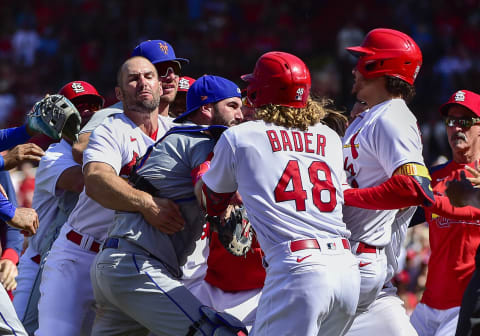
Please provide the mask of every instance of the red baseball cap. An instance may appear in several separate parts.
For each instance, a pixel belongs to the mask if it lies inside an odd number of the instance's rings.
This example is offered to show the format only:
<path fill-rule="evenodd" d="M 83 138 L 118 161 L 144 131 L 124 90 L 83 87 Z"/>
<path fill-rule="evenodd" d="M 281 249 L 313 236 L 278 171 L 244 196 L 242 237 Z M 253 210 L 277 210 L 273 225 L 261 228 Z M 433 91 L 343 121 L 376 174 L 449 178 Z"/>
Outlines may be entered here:
<path fill-rule="evenodd" d="M 449 100 L 440 107 L 440 111 L 442 115 L 447 115 L 448 109 L 451 105 L 456 104 L 463 106 L 470 110 L 475 114 L 480 117 L 480 95 L 470 91 L 466 90 L 459 90 L 452 95 Z"/>
<path fill-rule="evenodd" d="M 186 76 L 182 76 L 184 77 L 180 77 L 179 82 L 178 88 L 178 92 L 187 92 L 188 90 L 191 86 L 196 80 L 193 78 Z"/>

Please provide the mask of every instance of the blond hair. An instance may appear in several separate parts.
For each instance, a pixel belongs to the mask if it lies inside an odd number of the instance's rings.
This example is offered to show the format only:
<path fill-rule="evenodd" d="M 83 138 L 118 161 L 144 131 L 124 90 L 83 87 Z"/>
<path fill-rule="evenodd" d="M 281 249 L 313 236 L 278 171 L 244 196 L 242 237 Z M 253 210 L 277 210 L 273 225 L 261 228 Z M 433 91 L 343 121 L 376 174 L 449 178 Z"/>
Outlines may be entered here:
<path fill-rule="evenodd" d="M 321 99 L 309 97 L 306 106 L 303 108 L 296 108 L 270 104 L 256 109 L 256 119 L 288 128 L 297 128 L 303 131 L 307 130 L 308 127 L 319 123 L 325 124 L 334 130 L 342 136 L 345 131 L 348 119 L 343 115 L 341 111 L 337 110 L 332 107 L 333 103 L 332 99 L 322 98 Z"/>

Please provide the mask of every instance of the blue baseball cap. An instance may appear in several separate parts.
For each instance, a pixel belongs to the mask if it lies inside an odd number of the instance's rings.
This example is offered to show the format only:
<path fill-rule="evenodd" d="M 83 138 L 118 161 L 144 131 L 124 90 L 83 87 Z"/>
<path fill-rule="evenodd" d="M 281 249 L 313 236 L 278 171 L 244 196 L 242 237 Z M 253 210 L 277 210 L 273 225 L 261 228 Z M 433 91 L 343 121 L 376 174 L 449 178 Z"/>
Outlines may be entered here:
<path fill-rule="evenodd" d="M 173 122 L 182 122 L 185 117 L 199 108 L 204 105 L 217 102 L 228 98 L 235 97 L 241 98 L 241 90 L 234 82 L 222 77 L 210 75 L 204 75 L 195 81 L 188 90 L 186 99 L 187 111 L 176 118 Z"/>
<path fill-rule="evenodd" d="M 188 59 L 181 58 L 177 58 L 175 54 L 174 50 L 171 45 L 167 42 L 162 40 L 148 40 L 143 42 L 136 46 L 131 55 L 132 57 L 137 56 L 142 56 L 148 59 L 153 64 L 169 61 L 177 61 L 181 63 L 189 63 Z"/>

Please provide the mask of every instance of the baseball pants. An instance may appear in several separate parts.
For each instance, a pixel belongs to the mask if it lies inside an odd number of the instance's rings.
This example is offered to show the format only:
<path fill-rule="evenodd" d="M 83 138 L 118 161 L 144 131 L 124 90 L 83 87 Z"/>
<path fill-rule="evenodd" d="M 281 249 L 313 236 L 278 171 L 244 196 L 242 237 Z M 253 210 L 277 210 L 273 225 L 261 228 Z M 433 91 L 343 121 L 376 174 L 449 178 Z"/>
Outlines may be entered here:
<path fill-rule="evenodd" d="M 396 295 L 396 288 L 389 283 L 380 293 L 376 299 L 370 306 L 368 310 L 356 316 L 351 327 L 345 336 L 383 335 L 394 336 L 417 336 L 417 333 L 411 324 L 408 316 L 403 305 L 403 301 Z"/>
<path fill-rule="evenodd" d="M 260 336 L 285 335 L 343 335 L 352 323 L 356 310 L 359 296 L 360 284 L 360 278 L 357 260 L 352 254 L 349 248 L 345 248 L 341 238 L 330 239 L 316 239 L 321 249 L 302 249 L 292 252 L 291 241 L 279 244 L 265 251 L 266 277 L 265 282 L 257 311 L 256 319 L 251 335 Z"/>
<path fill-rule="evenodd" d="M 88 245 L 83 244 L 80 246 L 67 239 L 66 235 L 72 228 L 66 223 L 62 228 L 58 237 L 54 243 L 45 263 L 40 286 L 39 315 L 39 327 L 35 333 L 36 336 L 66 335 L 70 336 L 83 335 L 90 335 L 94 317 L 94 301 L 92 287 L 89 278 L 90 267 L 96 254 L 87 249 Z"/>
<path fill-rule="evenodd" d="M 40 295 L 39 288 L 42 273 L 41 270 L 40 264 L 31 259 L 38 256 L 38 262 L 40 258 L 37 252 L 29 246 L 21 257 L 18 266 L 17 286 L 13 293 L 14 295 L 13 304 L 20 320 L 29 334 L 32 334 L 38 327 L 38 303 Z"/>
<path fill-rule="evenodd" d="M 368 308 L 375 300 L 378 296 L 384 284 L 387 272 L 387 258 L 384 249 L 373 248 L 368 252 L 359 252 L 358 246 L 362 243 L 356 242 L 351 242 L 352 246 L 352 251 L 356 257 L 358 266 L 360 270 L 360 276 L 361 280 L 359 301 L 357 309 L 357 315 L 367 310 Z"/>
<path fill-rule="evenodd" d="M 0 335 L 28 336 L 28 335 L 23 326 L 18 318 L 10 298 L 6 291 L 2 285 L 0 285 Z"/>
<path fill-rule="evenodd" d="M 195 286 L 191 287 L 190 290 L 202 303 L 213 308 L 218 311 L 224 311 L 234 316 L 243 322 L 249 331 L 250 331 L 253 326 L 261 293 L 261 288 L 257 289 L 233 292 L 225 292 L 221 289 L 210 284 L 203 280 Z"/>
<path fill-rule="evenodd" d="M 423 303 L 418 303 L 413 312 L 410 319 L 413 326 L 416 330 L 419 336 L 451 336 L 455 334 L 460 307 L 456 307 L 444 310 L 434 309 Z"/>
<path fill-rule="evenodd" d="M 152 257 L 143 249 L 120 238 L 118 248 L 106 248 L 98 254 L 91 268 L 91 276 L 95 298 L 97 303 L 95 320 L 91 336 L 105 336 L 120 335 L 139 336 L 148 335 L 149 331 L 158 336 L 169 335 L 186 335 L 193 323 L 201 319 L 200 310 L 202 303 L 176 279 L 172 277 L 168 271 L 158 259 Z M 201 329 L 194 335 L 210 335 L 212 331 L 211 326 L 202 324 Z"/>

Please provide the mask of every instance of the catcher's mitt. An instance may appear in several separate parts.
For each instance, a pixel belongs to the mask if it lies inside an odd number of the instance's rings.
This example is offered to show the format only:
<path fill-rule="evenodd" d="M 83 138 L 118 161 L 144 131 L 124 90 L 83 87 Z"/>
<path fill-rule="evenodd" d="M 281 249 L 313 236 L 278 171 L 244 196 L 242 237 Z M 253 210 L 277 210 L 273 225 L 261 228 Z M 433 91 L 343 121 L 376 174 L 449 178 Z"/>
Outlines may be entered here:
<path fill-rule="evenodd" d="M 59 140 L 63 134 L 72 141 L 77 141 L 77 137 L 80 130 L 81 120 L 80 114 L 71 101 L 62 95 L 55 94 L 53 95 L 48 95 L 34 105 L 31 112 L 27 114 L 27 126 L 33 131 L 44 134 L 55 140 Z"/>
<path fill-rule="evenodd" d="M 218 236 L 220 241 L 227 251 L 236 256 L 244 256 L 250 250 L 253 237 L 253 232 L 244 207 L 238 207 L 233 210 L 228 218 L 223 219 L 218 216 L 208 216 L 207 220 L 210 224 L 210 228 L 218 232 Z"/>

